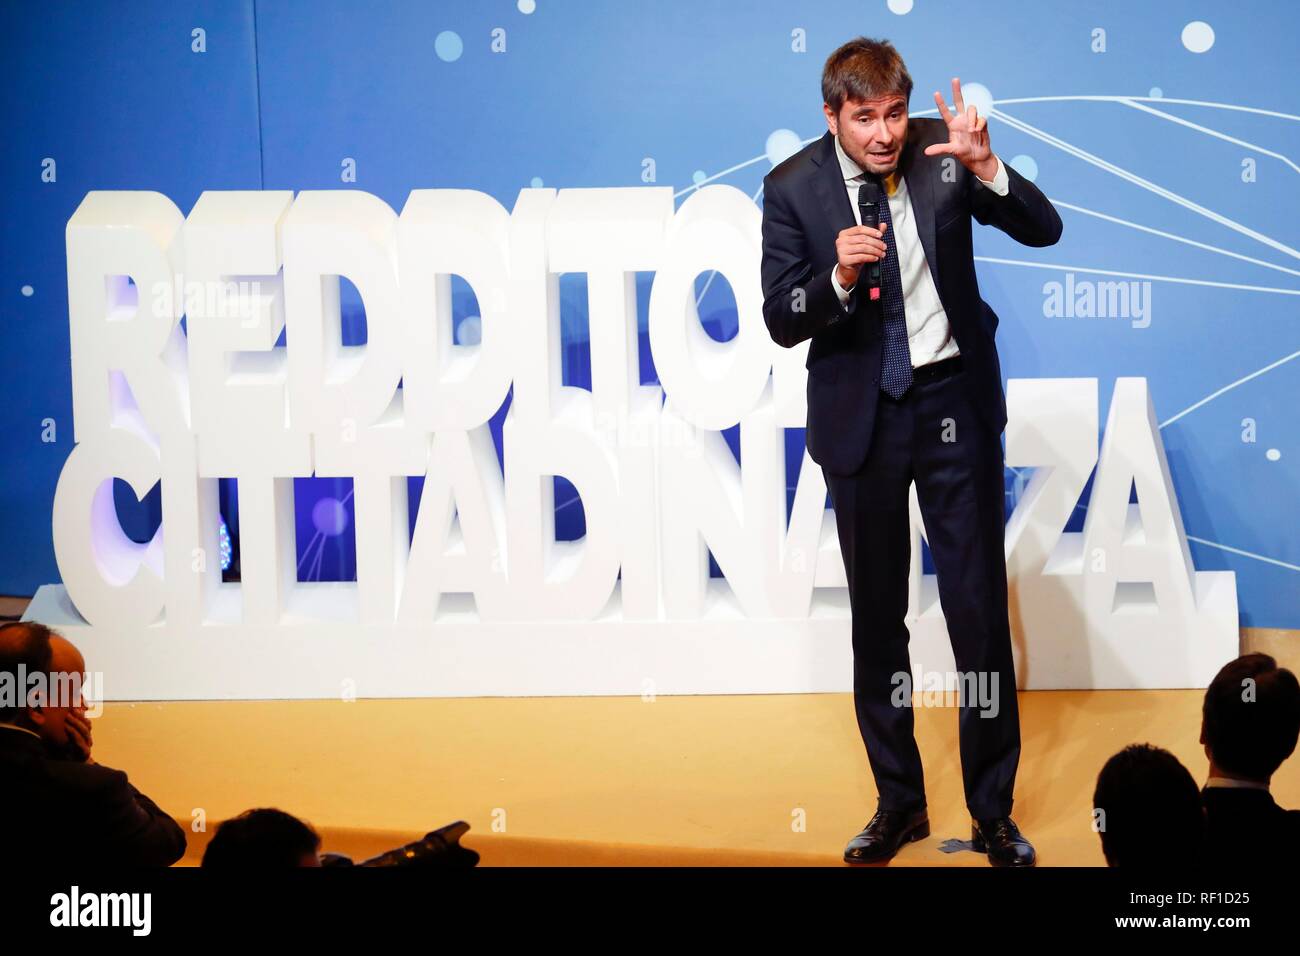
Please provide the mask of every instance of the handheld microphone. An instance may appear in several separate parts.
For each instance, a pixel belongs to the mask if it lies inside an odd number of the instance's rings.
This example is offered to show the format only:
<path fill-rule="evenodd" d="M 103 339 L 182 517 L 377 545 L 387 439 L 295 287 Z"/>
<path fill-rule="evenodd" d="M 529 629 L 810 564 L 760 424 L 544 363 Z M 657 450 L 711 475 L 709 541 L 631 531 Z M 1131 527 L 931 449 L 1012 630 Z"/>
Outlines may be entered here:
<path fill-rule="evenodd" d="M 875 228 L 879 228 L 879 210 L 878 203 L 882 201 L 882 192 L 879 180 L 869 174 L 864 183 L 860 186 L 858 194 L 858 204 L 861 217 L 861 225 Z M 865 270 L 869 297 L 872 300 L 878 300 L 880 296 L 881 273 L 879 260 L 868 264 Z"/>

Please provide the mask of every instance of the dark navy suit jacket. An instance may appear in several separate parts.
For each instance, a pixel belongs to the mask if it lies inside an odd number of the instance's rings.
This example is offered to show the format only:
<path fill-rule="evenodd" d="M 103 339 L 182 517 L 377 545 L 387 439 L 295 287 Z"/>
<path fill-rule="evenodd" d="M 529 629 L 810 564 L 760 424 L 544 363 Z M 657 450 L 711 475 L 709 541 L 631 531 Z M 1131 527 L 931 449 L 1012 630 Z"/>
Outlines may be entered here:
<path fill-rule="evenodd" d="M 1274 865 L 1294 866 L 1300 853 L 1300 810 L 1290 810 L 1279 807 L 1268 791 L 1248 788 L 1204 787 L 1201 792 L 1207 820 L 1208 855 L 1210 864 L 1241 867 Z"/>
<path fill-rule="evenodd" d="M 882 350 L 882 320 L 879 303 L 859 299 L 860 282 L 842 307 L 829 279 L 838 262 L 834 241 L 841 230 L 856 225 L 830 131 L 774 168 L 764 179 L 762 278 L 764 319 L 773 340 L 787 348 L 809 339 L 806 443 L 812 459 L 833 474 L 848 475 L 860 470 L 868 451 L 878 397 Z M 996 434 L 1007 423 L 1002 375 L 994 338 L 999 318 L 980 296 L 973 259 L 971 219 L 999 228 L 1022 244 L 1039 247 L 1053 245 L 1062 233 L 1062 221 L 1050 202 L 1034 185 L 1006 163 L 1010 192 L 1000 197 L 951 156 L 924 156 L 925 146 L 949 141 L 945 123 L 937 118 L 911 118 L 900 162 L 926 259 L 961 355 L 973 404 Z"/>
<path fill-rule="evenodd" d="M 40 739 L 10 726 L 0 727 L 0 873 L 15 874 L 29 868 L 59 868 L 167 866 L 183 857 L 187 843 L 184 829 L 129 782 L 125 772 L 96 764 L 50 757 Z"/>

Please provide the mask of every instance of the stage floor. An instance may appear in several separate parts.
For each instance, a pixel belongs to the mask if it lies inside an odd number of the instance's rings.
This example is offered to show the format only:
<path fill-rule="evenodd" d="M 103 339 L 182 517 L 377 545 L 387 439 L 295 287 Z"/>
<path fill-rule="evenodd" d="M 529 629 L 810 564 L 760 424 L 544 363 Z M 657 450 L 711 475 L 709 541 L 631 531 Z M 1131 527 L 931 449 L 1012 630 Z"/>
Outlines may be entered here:
<path fill-rule="evenodd" d="M 875 793 L 849 694 L 636 698 L 493 698 L 354 701 L 109 703 L 94 725 L 96 760 L 126 770 L 134 782 L 188 828 L 201 807 L 210 833 L 216 822 L 250 807 L 277 806 L 308 820 L 323 833 L 324 848 L 364 858 L 460 818 L 473 826 L 463 843 L 482 853 L 482 865 L 772 865 L 841 865 L 842 848 L 875 811 Z M 1148 742 L 1170 749 L 1202 784 L 1208 767 L 1198 742 L 1201 691 L 1040 691 L 1020 693 L 1023 747 L 1013 817 L 1038 848 L 1040 865 L 1104 865 L 1098 837 L 1091 829 L 1091 797 L 1097 772 L 1111 754 L 1131 742 Z M 917 734 L 925 768 L 933 836 L 901 851 L 891 866 L 987 866 L 986 857 L 946 841 L 969 841 L 969 819 L 963 805 L 954 708 L 918 707 Z M 1300 806 L 1300 761 L 1291 759 L 1273 781 L 1273 793 L 1283 806 Z M 197 863 L 209 833 L 192 831 L 186 863 Z"/>

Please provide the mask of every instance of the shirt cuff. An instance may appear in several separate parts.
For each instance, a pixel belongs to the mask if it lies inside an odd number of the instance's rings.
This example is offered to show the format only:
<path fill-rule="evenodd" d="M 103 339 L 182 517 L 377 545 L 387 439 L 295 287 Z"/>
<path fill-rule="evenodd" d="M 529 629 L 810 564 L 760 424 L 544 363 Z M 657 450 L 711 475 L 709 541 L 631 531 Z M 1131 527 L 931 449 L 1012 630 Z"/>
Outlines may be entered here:
<path fill-rule="evenodd" d="M 834 290 L 842 306 L 847 306 L 851 293 L 843 289 L 838 282 L 836 273 L 837 269 L 832 269 L 831 274 L 831 282 Z"/>
<path fill-rule="evenodd" d="M 986 181 L 977 177 L 982 184 L 990 189 L 996 194 L 1000 196 L 1006 196 L 1009 191 L 1009 178 L 1001 159 L 997 157 L 998 163 L 997 170 L 992 181 Z"/>

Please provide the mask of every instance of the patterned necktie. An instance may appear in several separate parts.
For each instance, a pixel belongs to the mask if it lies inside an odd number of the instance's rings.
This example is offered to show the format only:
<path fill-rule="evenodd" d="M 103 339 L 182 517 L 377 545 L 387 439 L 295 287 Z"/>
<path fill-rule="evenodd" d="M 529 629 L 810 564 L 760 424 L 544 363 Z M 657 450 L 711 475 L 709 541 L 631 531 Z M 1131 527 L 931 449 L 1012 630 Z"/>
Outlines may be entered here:
<path fill-rule="evenodd" d="M 882 238 L 888 250 L 881 264 L 881 288 L 884 322 L 884 343 L 880 381 L 881 389 L 897 400 L 908 390 L 914 379 L 904 309 L 904 299 L 898 255 L 887 195 L 887 190 L 882 181 L 881 198 L 878 204 L 879 224 L 888 226 Z"/>

